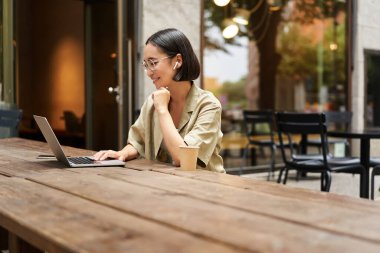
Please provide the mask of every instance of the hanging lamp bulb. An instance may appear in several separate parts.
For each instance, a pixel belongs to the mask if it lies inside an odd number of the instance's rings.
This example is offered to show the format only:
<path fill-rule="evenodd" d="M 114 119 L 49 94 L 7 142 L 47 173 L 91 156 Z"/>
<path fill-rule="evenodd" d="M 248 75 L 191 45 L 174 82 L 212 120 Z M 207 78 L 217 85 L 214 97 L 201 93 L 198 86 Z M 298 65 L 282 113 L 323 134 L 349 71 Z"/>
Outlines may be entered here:
<path fill-rule="evenodd" d="M 223 28 L 222 34 L 224 38 L 229 39 L 230 39 L 237 35 L 239 31 L 239 28 L 235 22 L 233 22 L 233 20 L 229 18 L 230 19 L 225 19 L 222 26 Z"/>
<path fill-rule="evenodd" d="M 248 25 L 249 21 L 250 13 L 248 10 L 240 8 L 237 8 L 235 11 L 236 14 L 235 15 L 233 18 L 233 21 L 236 23 L 243 25 Z"/>
<path fill-rule="evenodd" d="M 231 0 L 214 0 L 214 2 L 217 6 L 221 6 L 222 7 L 227 5 L 230 1 Z"/>

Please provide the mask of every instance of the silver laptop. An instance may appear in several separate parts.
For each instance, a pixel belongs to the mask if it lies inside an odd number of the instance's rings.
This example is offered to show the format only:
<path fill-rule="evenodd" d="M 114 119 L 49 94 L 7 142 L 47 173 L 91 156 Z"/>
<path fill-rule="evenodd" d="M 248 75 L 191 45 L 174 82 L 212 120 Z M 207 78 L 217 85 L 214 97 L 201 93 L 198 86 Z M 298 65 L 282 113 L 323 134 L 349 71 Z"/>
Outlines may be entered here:
<path fill-rule="evenodd" d="M 72 157 L 67 157 L 64 152 L 58 140 L 46 118 L 41 116 L 33 115 L 33 116 L 39 127 L 48 144 L 56 157 L 59 161 L 70 167 L 93 167 L 116 166 L 124 166 L 125 163 L 119 160 L 113 159 L 109 160 L 99 161 L 94 160 L 92 156 Z"/>

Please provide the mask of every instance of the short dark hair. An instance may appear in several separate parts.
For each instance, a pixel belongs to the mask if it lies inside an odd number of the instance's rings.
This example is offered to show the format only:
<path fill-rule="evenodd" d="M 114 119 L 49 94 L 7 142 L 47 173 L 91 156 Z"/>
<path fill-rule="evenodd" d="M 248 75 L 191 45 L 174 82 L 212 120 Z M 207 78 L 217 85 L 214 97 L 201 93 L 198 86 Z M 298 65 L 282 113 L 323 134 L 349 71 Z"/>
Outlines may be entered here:
<path fill-rule="evenodd" d="M 146 46 L 149 42 L 153 45 L 158 47 L 165 52 L 168 56 L 173 57 L 178 54 L 182 55 L 183 62 L 181 68 L 178 69 L 177 73 L 172 80 L 179 81 L 192 81 L 198 78 L 200 74 L 200 64 L 188 38 L 180 31 L 173 28 L 168 29 L 160 30 L 149 37 L 145 44 Z"/>

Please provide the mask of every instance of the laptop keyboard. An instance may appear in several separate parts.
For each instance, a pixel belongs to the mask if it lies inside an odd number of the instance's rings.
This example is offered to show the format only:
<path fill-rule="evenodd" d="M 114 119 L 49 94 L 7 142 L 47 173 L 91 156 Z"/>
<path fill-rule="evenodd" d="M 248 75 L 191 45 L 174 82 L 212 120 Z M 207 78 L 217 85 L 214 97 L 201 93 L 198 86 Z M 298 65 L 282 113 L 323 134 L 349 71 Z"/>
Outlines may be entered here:
<path fill-rule="evenodd" d="M 96 162 L 92 159 L 87 157 L 72 157 L 68 158 L 69 161 L 74 164 L 93 164 Z"/>

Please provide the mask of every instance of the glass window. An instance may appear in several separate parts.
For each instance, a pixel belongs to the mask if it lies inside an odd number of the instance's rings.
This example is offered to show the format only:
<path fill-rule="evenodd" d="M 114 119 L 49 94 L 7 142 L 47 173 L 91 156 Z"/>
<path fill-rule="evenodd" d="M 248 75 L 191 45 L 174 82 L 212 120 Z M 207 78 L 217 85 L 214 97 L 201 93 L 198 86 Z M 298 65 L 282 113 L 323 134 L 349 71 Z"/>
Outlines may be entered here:
<path fill-rule="evenodd" d="M 236 155 L 245 147 L 242 114 L 242 109 L 259 110 L 318 111 L 346 111 L 347 101 L 346 51 L 347 5 L 346 0 L 237 0 L 231 1 L 224 7 L 217 6 L 213 0 L 205 0 L 205 49 L 203 66 L 204 70 L 204 88 L 213 92 L 220 100 L 223 107 L 222 124 L 222 130 L 225 135 L 222 143 L 227 155 L 230 150 L 237 150 Z M 226 164 L 225 167 L 232 167 L 237 164 Z"/>
<path fill-rule="evenodd" d="M 346 55 L 346 2 L 342 0 L 294 0 L 284 1 L 278 0 L 266 1 L 260 0 L 250 1 L 236 0 L 223 7 L 218 6 L 211 0 L 205 0 L 205 31 L 206 48 L 204 64 L 205 82 L 205 88 L 210 89 L 218 96 L 227 110 L 238 108 L 313 111 L 338 110 L 345 110 L 347 98 Z M 226 26 L 231 24 L 238 27 L 237 35 L 228 38 L 222 36 Z M 247 25 L 239 23 L 235 18 L 245 16 L 248 21 Z M 226 80 L 225 76 L 231 76 L 235 79 Z M 224 64 L 217 64 L 222 62 L 229 58 Z M 234 31 L 230 26 L 229 31 Z M 214 68 L 220 72 L 213 71 Z"/>
<path fill-rule="evenodd" d="M 366 85 L 367 89 L 366 94 L 366 110 L 365 112 L 366 128 L 380 128 L 380 51 L 366 51 L 365 56 L 365 61 L 366 71 L 365 75 L 366 79 Z"/>

